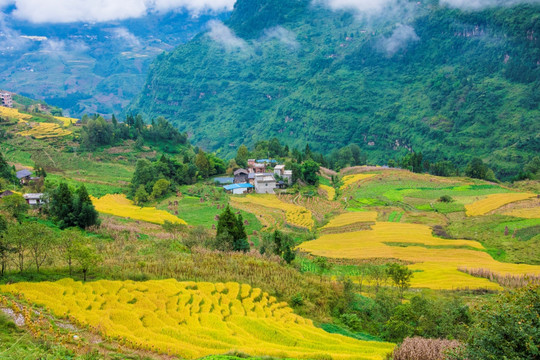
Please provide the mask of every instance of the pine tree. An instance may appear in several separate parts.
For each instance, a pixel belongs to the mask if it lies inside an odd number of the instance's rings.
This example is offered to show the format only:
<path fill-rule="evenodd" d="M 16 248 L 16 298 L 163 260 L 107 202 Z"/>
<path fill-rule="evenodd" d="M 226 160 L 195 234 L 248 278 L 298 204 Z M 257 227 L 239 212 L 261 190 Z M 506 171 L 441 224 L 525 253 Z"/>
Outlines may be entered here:
<path fill-rule="evenodd" d="M 81 186 L 77 191 L 77 196 L 76 200 L 78 208 L 75 210 L 75 200 L 74 203 L 74 214 L 76 218 L 75 224 L 72 224 L 84 229 L 98 223 L 98 213 L 95 209 L 89 196 L 85 186 L 81 184 Z"/>

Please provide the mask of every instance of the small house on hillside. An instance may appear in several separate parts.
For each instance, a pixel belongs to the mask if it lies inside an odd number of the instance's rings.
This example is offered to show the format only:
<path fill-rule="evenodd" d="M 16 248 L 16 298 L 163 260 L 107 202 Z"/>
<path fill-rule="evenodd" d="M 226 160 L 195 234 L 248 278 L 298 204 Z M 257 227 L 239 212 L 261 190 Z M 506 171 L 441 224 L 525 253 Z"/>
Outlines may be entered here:
<path fill-rule="evenodd" d="M 247 183 L 248 181 L 249 172 L 245 169 L 239 169 L 234 172 L 234 183 L 236 184 Z"/>
<path fill-rule="evenodd" d="M 8 190 L 6 191 L 5 191 L 1 193 L 0 194 L 0 199 L 14 194 L 12 191 Z"/>
<path fill-rule="evenodd" d="M 254 186 L 248 183 L 243 183 L 239 184 L 235 184 L 227 185 L 223 186 L 226 192 L 230 193 L 231 194 L 237 195 L 254 192 L 253 191 Z"/>
<path fill-rule="evenodd" d="M 276 165 L 274 168 L 274 174 L 282 178 L 285 183 L 290 186 L 292 183 L 292 170 L 285 170 L 285 165 Z"/>
<path fill-rule="evenodd" d="M 21 184 L 22 185 L 26 184 L 29 182 L 30 182 L 32 176 L 32 172 L 26 169 L 24 169 L 17 172 L 16 171 L 16 176 L 19 180 Z"/>
<path fill-rule="evenodd" d="M 277 184 L 274 174 L 270 173 L 265 173 L 261 174 L 256 174 L 254 184 L 255 188 L 255 192 L 261 194 L 274 194 Z"/>
<path fill-rule="evenodd" d="M 27 193 L 29 194 L 24 194 L 23 196 L 29 206 L 40 206 L 46 203 L 47 203 L 43 193 Z"/>
<path fill-rule="evenodd" d="M 256 163 L 249 169 L 253 172 L 257 174 L 261 174 L 266 172 L 266 166 L 267 165 L 263 164 Z"/>

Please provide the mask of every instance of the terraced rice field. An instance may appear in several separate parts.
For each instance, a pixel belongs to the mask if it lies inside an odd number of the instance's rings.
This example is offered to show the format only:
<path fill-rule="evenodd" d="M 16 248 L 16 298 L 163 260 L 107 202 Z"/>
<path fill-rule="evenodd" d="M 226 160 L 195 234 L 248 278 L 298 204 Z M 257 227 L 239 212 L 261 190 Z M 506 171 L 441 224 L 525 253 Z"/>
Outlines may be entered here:
<path fill-rule="evenodd" d="M 94 206 L 98 212 L 131 219 L 144 221 L 159 224 L 163 224 L 166 220 L 173 223 L 187 224 L 185 221 L 164 210 L 158 210 L 153 207 L 141 207 L 134 205 L 132 201 L 126 198 L 126 196 L 122 194 L 110 194 L 99 198 L 91 197 Z"/>
<path fill-rule="evenodd" d="M 483 248 L 479 242 L 468 240 L 450 240 L 433 237 L 430 226 L 417 224 L 378 222 L 369 230 L 346 233 L 323 235 L 318 239 L 301 244 L 299 248 L 304 251 L 320 256 L 333 258 L 364 259 L 375 258 L 398 259 L 413 263 L 409 268 L 420 272 L 415 272 L 411 285 L 415 287 L 423 287 L 437 289 L 475 288 L 500 289 L 499 285 L 482 278 L 476 278 L 458 271 L 460 267 L 489 269 L 499 274 L 540 274 L 540 266 L 503 263 L 495 261 Z"/>
<path fill-rule="evenodd" d="M 343 184 L 341 187 L 342 190 L 352 185 L 353 184 L 358 182 L 362 180 L 368 179 L 375 176 L 375 174 L 356 174 L 354 175 L 348 175 L 343 177 L 342 182 L 343 180 Z"/>
<path fill-rule="evenodd" d="M 275 195 L 265 194 L 259 195 L 248 195 L 245 197 L 237 197 L 234 201 L 238 203 L 248 203 L 281 210 L 286 213 L 286 223 L 299 227 L 311 229 L 314 225 L 314 221 L 312 217 L 312 213 L 304 207 L 281 201 Z"/>
<path fill-rule="evenodd" d="M 318 186 L 327 193 L 327 199 L 331 201 L 334 200 L 336 192 L 334 188 L 330 186 L 321 184 Z"/>
<path fill-rule="evenodd" d="M 505 215 L 529 219 L 539 219 L 540 217 L 540 207 L 530 207 L 532 208 L 514 209 L 503 213 L 503 215 Z"/>
<path fill-rule="evenodd" d="M 66 136 L 72 134 L 72 132 L 61 128 L 58 124 L 50 123 L 37 123 L 30 129 L 25 131 L 19 132 L 19 135 L 24 136 L 31 136 L 37 139 L 43 139 L 61 137 Z"/>
<path fill-rule="evenodd" d="M 58 317 L 67 317 L 80 326 L 88 326 L 92 330 L 136 349 L 141 349 L 192 359 L 214 354 L 222 354 L 234 350 L 258 356 L 269 356 L 305 359 L 382 359 L 393 349 L 393 344 L 387 343 L 362 341 L 335 334 L 330 334 L 314 326 L 311 321 L 294 314 L 291 308 L 258 289 L 236 283 L 210 283 L 178 282 L 174 280 L 159 280 L 143 282 L 119 281 L 76 282 L 71 279 L 65 279 L 57 282 L 19 283 L 0 287 L 1 291 L 24 296 L 27 301 L 45 307 Z"/>
<path fill-rule="evenodd" d="M 343 227 L 354 224 L 358 223 L 367 222 L 376 222 L 378 214 L 374 211 L 360 211 L 358 212 L 350 212 L 338 215 L 330 220 L 328 224 L 321 228 L 323 229 L 336 228 Z"/>
<path fill-rule="evenodd" d="M 55 119 L 62 121 L 64 125 L 64 127 L 68 127 L 69 126 L 76 123 L 79 120 L 74 118 L 63 117 L 55 116 Z"/>
<path fill-rule="evenodd" d="M 467 216 L 477 216 L 484 215 L 505 205 L 515 202 L 528 199 L 536 196 L 536 194 L 528 193 L 505 193 L 501 194 L 495 194 L 489 195 L 485 198 L 481 200 L 475 202 L 471 204 L 465 205 L 466 212 Z"/>
<path fill-rule="evenodd" d="M 24 121 L 32 118 L 32 116 L 28 114 L 24 114 L 19 112 L 18 109 L 14 108 L 9 108 L 0 106 L 0 116 L 2 117 L 19 120 L 19 122 L 23 122 Z"/>

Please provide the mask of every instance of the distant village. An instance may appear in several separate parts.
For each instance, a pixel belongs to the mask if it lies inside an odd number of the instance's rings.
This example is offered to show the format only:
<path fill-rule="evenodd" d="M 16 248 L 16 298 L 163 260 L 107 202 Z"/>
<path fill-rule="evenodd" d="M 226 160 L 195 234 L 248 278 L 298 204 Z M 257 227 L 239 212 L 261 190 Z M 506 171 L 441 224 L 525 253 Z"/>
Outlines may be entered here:
<path fill-rule="evenodd" d="M 277 189 L 282 189 L 286 188 L 292 184 L 292 170 L 285 170 L 285 165 L 277 164 L 276 160 L 266 159 L 249 159 L 247 163 L 247 169 L 239 169 L 234 172 L 234 177 L 228 178 L 215 178 L 216 182 L 219 182 L 228 193 L 235 195 L 250 193 L 254 192 L 260 194 L 274 194 Z"/>

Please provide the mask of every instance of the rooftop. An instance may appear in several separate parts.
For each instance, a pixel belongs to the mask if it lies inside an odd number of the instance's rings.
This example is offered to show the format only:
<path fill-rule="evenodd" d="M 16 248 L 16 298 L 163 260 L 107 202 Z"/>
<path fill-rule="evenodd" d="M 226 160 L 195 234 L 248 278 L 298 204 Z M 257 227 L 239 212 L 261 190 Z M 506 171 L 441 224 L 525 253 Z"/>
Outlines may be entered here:
<path fill-rule="evenodd" d="M 236 189 L 249 188 L 253 188 L 254 186 L 248 183 L 243 183 L 239 184 L 235 184 L 227 185 L 223 186 L 224 189 L 228 191 L 230 191 Z"/>
<path fill-rule="evenodd" d="M 44 194 L 42 193 L 26 193 L 28 194 L 23 194 L 23 197 L 26 199 L 40 199 L 42 198 Z"/>
<path fill-rule="evenodd" d="M 16 175 L 18 179 L 21 179 L 25 177 L 33 175 L 32 174 L 32 172 L 26 169 L 24 169 L 17 172 Z"/>

